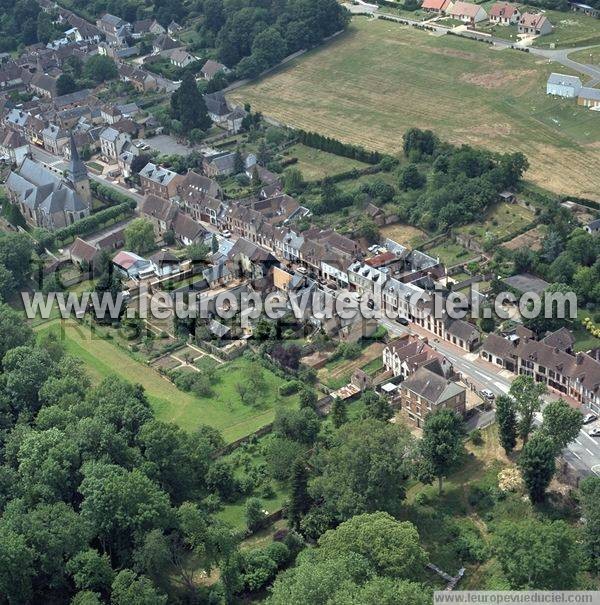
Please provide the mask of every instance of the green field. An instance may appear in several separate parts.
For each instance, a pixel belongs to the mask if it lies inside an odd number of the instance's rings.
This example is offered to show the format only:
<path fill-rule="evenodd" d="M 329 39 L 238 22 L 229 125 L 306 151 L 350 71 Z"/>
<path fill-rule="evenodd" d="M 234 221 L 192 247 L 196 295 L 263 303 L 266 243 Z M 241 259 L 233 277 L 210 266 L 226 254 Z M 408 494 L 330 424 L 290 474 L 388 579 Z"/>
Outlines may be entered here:
<path fill-rule="evenodd" d="M 431 248 L 427 249 L 427 254 L 433 257 L 439 257 L 442 263 L 447 267 L 451 267 L 459 263 L 465 262 L 472 258 L 479 256 L 476 252 L 471 252 L 456 242 L 448 240 Z"/>
<path fill-rule="evenodd" d="M 579 107 L 571 100 L 555 100 L 545 95 L 545 81 L 551 71 L 566 72 L 565 68 L 528 54 L 509 50 L 494 50 L 483 44 L 454 36 L 436 36 L 391 22 L 355 18 L 348 31 L 320 49 L 316 49 L 289 63 L 274 74 L 231 93 L 232 100 L 250 102 L 254 108 L 282 122 L 378 150 L 396 153 L 400 152 L 403 133 L 410 127 L 431 128 L 443 138 L 458 144 L 467 143 L 505 151 L 523 151 L 532 165 L 526 177 L 549 190 L 600 199 L 600 121 L 595 113 Z"/>
<path fill-rule="evenodd" d="M 476 223 L 461 227 L 456 230 L 459 233 L 468 234 L 477 237 L 482 243 L 488 236 L 497 239 L 501 239 L 516 233 L 530 223 L 534 217 L 533 211 L 518 205 L 514 204 L 501 203 L 488 210 L 482 222 Z"/>
<path fill-rule="evenodd" d="M 263 372 L 267 387 L 262 397 L 260 406 L 254 407 L 243 404 L 236 390 L 236 384 L 242 380 L 243 367 L 249 363 L 244 357 L 222 365 L 216 373 L 219 380 L 214 387 L 214 395 L 209 398 L 201 398 L 179 390 L 169 381 L 153 369 L 137 361 L 108 340 L 91 336 L 89 327 L 71 322 L 65 323 L 62 335 L 60 322 L 53 322 L 40 327 L 38 334 L 53 330 L 62 338 L 69 353 L 81 359 L 95 382 L 111 374 L 115 374 L 131 382 L 142 384 L 158 419 L 175 423 L 190 432 L 202 424 L 213 426 L 221 431 L 225 440 L 231 442 L 252 432 L 272 421 L 278 405 L 291 406 L 297 403 L 297 397 L 280 398 L 278 388 L 283 381 L 278 377 L 264 368 Z"/>
<path fill-rule="evenodd" d="M 590 45 L 595 44 L 600 44 L 600 22 L 596 19 L 592 18 L 581 13 L 553 11 L 548 9 L 544 13 L 554 27 L 554 31 L 548 35 L 539 37 L 533 42 L 534 47 L 549 48 L 551 44 L 555 44 L 555 48 L 565 48 Z"/>
<path fill-rule="evenodd" d="M 593 65 L 600 65 L 600 46 L 596 46 L 585 50 L 576 51 L 569 53 L 568 58 L 582 63 Z"/>
<path fill-rule="evenodd" d="M 351 170 L 355 168 L 364 168 L 367 164 L 351 159 L 339 156 L 308 147 L 302 144 L 296 144 L 286 150 L 285 155 L 288 158 L 297 158 L 298 162 L 292 166 L 300 170 L 305 180 L 309 181 L 322 179 L 322 178 Z"/>

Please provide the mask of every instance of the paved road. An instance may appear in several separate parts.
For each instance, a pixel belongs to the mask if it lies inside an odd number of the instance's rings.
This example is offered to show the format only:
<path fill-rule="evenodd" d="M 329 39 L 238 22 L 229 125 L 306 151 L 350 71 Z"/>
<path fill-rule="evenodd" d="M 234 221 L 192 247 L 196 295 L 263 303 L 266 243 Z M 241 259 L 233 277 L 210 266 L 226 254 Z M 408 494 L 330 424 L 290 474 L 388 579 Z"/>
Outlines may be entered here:
<path fill-rule="evenodd" d="M 427 334 L 431 345 L 447 357 L 453 364 L 456 369 L 467 376 L 479 388 L 487 388 L 491 390 L 497 395 L 506 394 L 510 388 L 514 376 L 505 371 L 500 372 L 479 357 L 464 352 L 446 341 L 434 342 L 432 335 L 413 326 L 403 326 L 387 318 L 379 321 L 387 328 L 390 333 L 398 336 L 409 333 L 415 333 L 421 335 Z M 574 468 L 583 473 L 588 474 L 592 471 L 600 476 L 600 438 L 593 438 L 588 435 L 589 429 L 600 422 L 596 420 L 594 424 L 585 426 L 580 433 L 576 441 L 570 444 L 563 454 L 564 459 Z M 552 393 L 543 398 L 546 402 L 558 399 L 558 395 Z M 483 419 L 487 423 L 491 422 L 493 416 L 480 419 L 479 425 Z M 542 418 L 540 413 L 536 418 L 539 425 Z"/>
<path fill-rule="evenodd" d="M 584 75 L 590 76 L 591 80 L 585 83 L 588 86 L 594 86 L 600 82 L 600 68 L 595 66 L 578 62 L 568 58 L 568 55 L 581 50 L 586 50 L 592 48 L 597 48 L 597 46 L 586 46 L 582 47 L 567 49 L 551 50 L 539 49 L 531 47 L 529 53 L 546 58 L 550 61 L 554 61 L 559 63 Z"/>

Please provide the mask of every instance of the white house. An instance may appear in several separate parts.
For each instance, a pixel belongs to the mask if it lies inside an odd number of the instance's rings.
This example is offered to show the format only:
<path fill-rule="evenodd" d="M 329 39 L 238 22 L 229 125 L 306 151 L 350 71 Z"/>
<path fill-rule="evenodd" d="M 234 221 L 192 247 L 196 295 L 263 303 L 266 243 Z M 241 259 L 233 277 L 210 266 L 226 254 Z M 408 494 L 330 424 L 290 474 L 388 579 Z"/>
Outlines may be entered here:
<path fill-rule="evenodd" d="M 547 81 L 547 94 L 568 98 L 573 98 L 577 97 L 582 87 L 582 83 L 579 77 L 557 73 L 551 73 Z"/>
<path fill-rule="evenodd" d="M 468 2 L 465 2 L 458 0 L 447 11 L 448 15 L 466 23 L 474 24 L 488 19 L 488 15 L 482 6 Z"/>
<path fill-rule="evenodd" d="M 112 127 L 108 127 L 100 133 L 101 152 L 105 159 L 110 162 L 116 162 L 126 143 L 131 141 L 131 136 L 127 133 L 120 132 Z"/>

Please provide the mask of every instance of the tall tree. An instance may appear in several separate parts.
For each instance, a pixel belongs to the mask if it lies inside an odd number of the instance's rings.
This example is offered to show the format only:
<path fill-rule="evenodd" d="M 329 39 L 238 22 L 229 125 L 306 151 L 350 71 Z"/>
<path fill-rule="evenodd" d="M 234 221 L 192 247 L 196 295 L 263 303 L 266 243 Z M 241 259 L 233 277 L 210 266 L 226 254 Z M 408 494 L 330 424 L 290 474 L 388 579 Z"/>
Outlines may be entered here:
<path fill-rule="evenodd" d="M 586 557 L 588 569 L 594 573 L 600 572 L 600 477 L 592 476 L 583 480 L 580 485 L 580 499 L 584 521 L 583 538 L 584 553 Z"/>
<path fill-rule="evenodd" d="M 292 465 L 290 497 L 288 508 L 288 517 L 292 528 L 298 530 L 302 516 L 306 512 L 310 506 L 310 498 L 307 487 L 308 481 L 306 463 L 301 458 L 297 458 Z"/>
<path fill-rule="evenodd" d="M 331 416 L 333 425 L 335 428 L 339 428 L 348 421 L 347 407 L 345 402 L 341 399 L 336 397 L 332 403 Z"/>
<path fill-rule="evenodd" d="M 113 59 L 105 55 L 93 55 L 86 61 L 84 69 L 84 76 L 99 84 L 103 82 L 117 78 L 118 74 L 117 67 Z"/>
<path fill-rule="evenodd" d="M 563 521 L 543 522 L 530 519 L 517 522 L 502 522 L 493 538 L 493 548 L 512 590 L 568 590 L 574 587 L 580 562 L 579 551 L 572 531 Z"/>
<path fill-rule="evenodd" d="M 197 86 L 194 75 L 190 72 L 186 72 L 183 77 L 181 84 L 178 90 L 174 92 L 171 98 L 171 109 L 172 117 L 181 122 L 184 132 L 189 132 L 194 129 L 199 129 L 204 131 L 209 129 L 212 123 L 207 110 L 205 102 Z"/>
<path fill-rule="evenodd" d="M 155 246 L 155 237 L 154 228 L 152 222 L 144 218 L 139 218 L 130 222 L 124 230 L 125 240 L 127 248 L 138 254 L 143 254 L 152 250 Z"/>
<path fill-rule="evenodd" d="M 510 454 L 513 450 L 516 444 L 517 438 L 517 422 L 516 413 L 513 400 L 509 396 L 501 395 L 496 401 L 496 418 L 498 425 L 500 442 L 506 453 Z"/>
<path fill-rule="evenodd" d="M 423 437 L 420 445 L 420 449 L 423 460 L 423 471 L 420 477 L 425 480 L 429 480 L 433 477 L 437 477 L 440 495 L 443 490 L 443 478 L 454 466 L 460 458 L 464 451 L 463 439 L 465 432 L 463 419 L 451 409 L 441 409 L 430 414 L 426 418 L 423 430 Z"/>
<path fill-rule="evenodd" d="M 564 399 L 560 399 L 547 404 L 543 410 L 543 431 L 552 439 L 556 446 L 558 452 L 565 448 L 566 446 L 577 438 L 583 424 L 583 415 L 579 410 L 570 406 Z"/>
<path fill-rule="evenodd" d="M 540 410 L 542 401 L 541 397 L 546 391 L 546 386 L 542 383 L 535 383 L 532 377 L 521 375 L 514 380 L 509 390 L 509 394 L 514 400 L 515 409 L 518 415 L 518 428 L 519 434 L 525 445 L 533 428 L 535 417 L 535 413 Z"/>
<path fill-rule="evenodd" d="M 555 466 L 556 446 L 552 439 L 539 430 L 525 445 L 520 456 L 518 463 L 520 469 L 531 499 L 535 503 L 542 502 L 545 498 L 545 492 L 553 477 L 555 472 Z"/>

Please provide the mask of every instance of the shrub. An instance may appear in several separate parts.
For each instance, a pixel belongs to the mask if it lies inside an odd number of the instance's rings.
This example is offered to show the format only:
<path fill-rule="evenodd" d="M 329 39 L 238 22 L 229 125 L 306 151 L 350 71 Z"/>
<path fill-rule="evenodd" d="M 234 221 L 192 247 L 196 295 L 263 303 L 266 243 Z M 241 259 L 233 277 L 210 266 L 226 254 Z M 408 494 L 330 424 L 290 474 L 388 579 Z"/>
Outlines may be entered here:
<path fill-rule="evenodd" d="M 294 394 L 298 392 L 302 386 L 301 382 L 297 380 L 292 380 L 285 383 L 279 387 L 279 394 L 282 396 L 289 396 Z"/>

